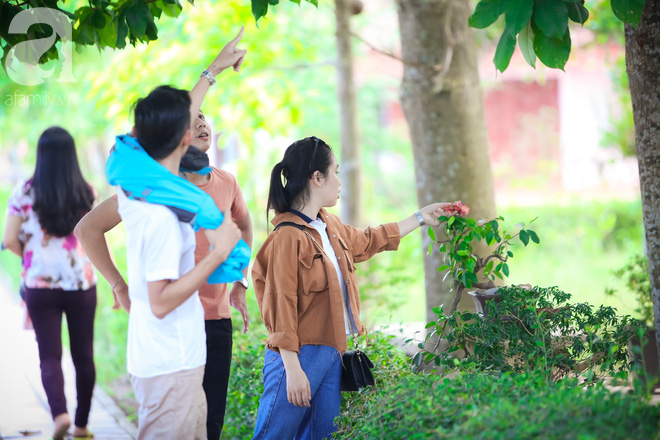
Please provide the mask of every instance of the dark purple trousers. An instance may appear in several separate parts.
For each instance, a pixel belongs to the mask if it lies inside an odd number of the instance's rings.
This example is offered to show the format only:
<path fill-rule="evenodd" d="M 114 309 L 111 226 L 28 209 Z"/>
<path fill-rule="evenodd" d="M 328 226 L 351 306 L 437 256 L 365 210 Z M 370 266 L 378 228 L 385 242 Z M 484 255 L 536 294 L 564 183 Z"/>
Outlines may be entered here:
<path fill-rule="evenodd" d="M 61 363 L 62 353 L 62 314 L 66 315 L 70 340 L 71 354 L 76 374 L 77 406 L 74 422 L 76 426 L 87 427 L 95 379 L 95 367 L 93 357 L 93 333 L 95 309 L 97 303 L 96 286 L 84 291 L 66 291 L 62 290 L 25 288 L 26 302 L 29 314 L 32 319 L 39 350 L 41 377 L 53 418 L 67 412 L 63 375 Z"/>

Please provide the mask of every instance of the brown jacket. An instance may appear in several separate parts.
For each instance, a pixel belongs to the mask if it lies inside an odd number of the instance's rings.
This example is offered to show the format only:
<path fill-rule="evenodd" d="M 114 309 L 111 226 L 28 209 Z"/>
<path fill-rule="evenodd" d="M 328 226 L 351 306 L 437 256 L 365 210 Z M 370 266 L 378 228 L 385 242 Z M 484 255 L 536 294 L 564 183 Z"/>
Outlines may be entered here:
<path fill-rule="evenodd" d="M 292 226 L 282 226 L 270 234 L 256 256 L 252 271 L 252 278 L 260 311 L 268 332 L 267 347 L 276 351 L 280 348 L 298 352 L 300 346 L 309 344 L 333 346 L 343 353 L 347 348 L 341 288 L 333 265 L 304 232 Z M 322 209 L 319 214 L 327 226 L 327 232 L 347 287 L 351 308 L 359 334 L 364 334 L 365 329 L 359 318 L 360 302 L 354 263 L 364 261 L 381 251 L 398 249 L 400 235 L 397 223 L 390 223 L 374 228 L 362 230 L 343 224 L 339 218 Z M 274 227 L 283 222 L 292 222 L 306 227 L 307 231 L 322 245 L 322 241 L 319 232 L 294 213 L 281 213 L 272 220 Z"/>

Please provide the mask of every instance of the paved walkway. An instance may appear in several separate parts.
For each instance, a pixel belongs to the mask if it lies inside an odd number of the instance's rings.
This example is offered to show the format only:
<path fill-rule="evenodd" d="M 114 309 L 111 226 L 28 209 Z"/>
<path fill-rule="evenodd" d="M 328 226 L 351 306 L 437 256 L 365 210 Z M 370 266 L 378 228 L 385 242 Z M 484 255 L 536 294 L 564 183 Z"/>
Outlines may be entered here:
<path fill-rule="evenodd" d="M 33 330 L 22 330 L 23 311 L 16 301 L 19 295 L 8 293 L 6 287 L 0 283 L 0 440 L 16 439 L 49 440 L 53 427 L 50 412 L 41 382 L 37 347 Z M 132 440 L 136 438 L 136 429 L 107 395 L 97 386 L 94 392 L 89 428 L 94 432 L 97 440 Z M 75 409 L 75 374 L 71 359 L 67 352 L 63 361 L 65 380 L 65 391 L 69 408 L 69 413 L 73 416 Z M 26 431 L 32 435 L 25 435 Z"/>

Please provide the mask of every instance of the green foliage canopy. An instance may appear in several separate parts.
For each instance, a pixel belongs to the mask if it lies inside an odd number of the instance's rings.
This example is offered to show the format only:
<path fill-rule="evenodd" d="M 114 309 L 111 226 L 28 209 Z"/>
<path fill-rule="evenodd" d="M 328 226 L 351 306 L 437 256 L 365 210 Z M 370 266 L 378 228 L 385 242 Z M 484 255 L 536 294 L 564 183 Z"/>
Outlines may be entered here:
<path fill-rule="evenodd" d="M 210 91 L 202 107 L 207 116 L 218 124 L 218 132 L 230 133 L 221 138 L 220 148 L 226 143 L 228 137 L 238 136 L 242 145 L 254 145 L 261 153 L 249 152 L 250 156 L 259 157 L 250 164 L 273 163 L 269 154 L 264 154 L 264 146 L 252 142 L 257 132 L 267 137 L 290 136 L 303 121 L 304 107 L 325 108 L 329 97 L 333 98 L 335 77 L 327 58 L 333 59 L 334 47 L 331 16 L 327 15 L 316 16 L 314 7 L 302 8 L 298 17 L 284 15 L 279 19 L 261 23 L 261 28 L 256 30 L 249 3 L 242 0 L 207 0 L 196 5 L 184 4 L 184 11 L 179 17 L 159 22 L 159 41 L 113 51 L 108 47 L 99 52 L 90 48 L 75 55 L 73 62 L 74 83 L 64 83 L 53 80 L 34 86 L 21 86 L 6 76 L 0 76 L 0 99 L 9 111 L 0 113 L 0 150 L 16 150 L 20 139 L 34 146 L 41 130 L 52 124 L 61 125 L 71 131 L 80 147 L 86 151 L 102 140 L 99 152 L 105 154 L 111 145 L 113 135 L 131 130 L 130 109 L 137 97 L 143 96 L 157 85 L 166 84 L 181 88 L 191 88 L 225 42 L 234 36 L 242 23 L 247 28 L 241 46 L 250 51 L 240 73 L 224 72 Z M 310 33 L 316 31 L 329 38 L 316 38 L 313 47 L 307 44 Z M 58 101 L 50 105 L 40 105 L 38 97 L 45 97 L 64 101 L 63 105 Z M 317 90 L 326 90 L 330 92 L 319 99 Z M 25 123 L 32 120 L 28 130 Z"/>
<path fill-rule="evenodd" d="M 251 0 L 252 13 L 256 21 L 263 17 L 267 15 L 269 5 L 271 6 L 275 6 L 279 4 L 281 0 Z M 318 0 L 304 0 L 306 1 L 318 7 Z M 299 5 L 301 4 L 301 0 L 289 0 Z"/>
<path fill-rule="evenodd" d="M 0 0 L 0 41 L 3 51 L 2 63 L 4 68 L 6 58 L 12 47 L 24 41 L 55 37 L 55 43 L 62 42 L 62 36 L 52 30 L 50 26 L 41 24 L 31 26 L 26 33 L 10 33 L 10 25 L 18 13 L 37 8 L 47 8 L 64 13 L 70 20 L 73 28 L 72 39 L 77 48 L 94 45 L 100 49 L 109 48 L 126 48 L 127 41 L 134 46 L 141 42 L 148 42 L 158 39 L 158 28 L 156 21 L 163 16 L 177 17 L 182 9 L 182 4 L 177 0 L 158 0 L 154 1 L 132 0 L 92 0 L 67 4 L 62 0 Z M 39 59 L 40 64 L 59 58 L 58 44 L 53 44 Z M 21 62 L 27 59 L 28 53 L 16 53 Z M 194 0 L 187 0 L 192 4 Z"/>
<path fill-rule="evenodd" d="M 477 5 L 474 13 L 469 19 L 469 26 L 479 29 L 488 28 L 504 13 L 506 26 L 499 40 L 493 61 L 497 69 L 502 73 L 507 69 L 517 43 L 525 59 L 532 67 L 536 67 L 537 58 L 547 67 L 563 69 L 569 57 L 571 49 L 570 29 L 568 25 L 570 21 L 583 25 L 589 18 L 589 11 L 585 6 L 584 0 L 535 0 L 531 2 L 527 0 L 481 0 Z M 614 14 L 622 22 L 636 27 L 640 20 L 645 0 L 611 0 L 611 7 Z"/>

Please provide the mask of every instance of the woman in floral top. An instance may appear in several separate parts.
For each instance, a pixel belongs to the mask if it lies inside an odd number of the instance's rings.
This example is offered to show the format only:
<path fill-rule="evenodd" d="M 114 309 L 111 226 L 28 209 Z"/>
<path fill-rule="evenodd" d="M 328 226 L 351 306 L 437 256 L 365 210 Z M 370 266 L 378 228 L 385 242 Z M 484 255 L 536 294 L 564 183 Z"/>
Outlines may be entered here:
<path fill-rule="evenodd" d="M 95 378 L 95 368 L 93 358 L 93 328 L 96 303 L 96 276 L 92 265 L 73 232 L 75 225 L 92 207 L 94 200 L 93 190 L 83 179 L 78 162 L 73 138 L 66 130 L 52 126 L 42 134 L 38 143 L 36 167 L 33 178 L 16 186 L 9 200 L 3 242 L 8 249 L 23 258 L 22 278 L 28 311 L 32 319 L 39 350 L 42 380 L 55 424 L 53 439 L 64 439 L 72 422 L 67 412 L 61 364 L 62 349 L 61 332 L 62 313 L 66 314 L 70 340 L 71 353 L 76 371 L 77 403 L 73 435 L 77 439 L 94 438 L 87 426 Z"/>

